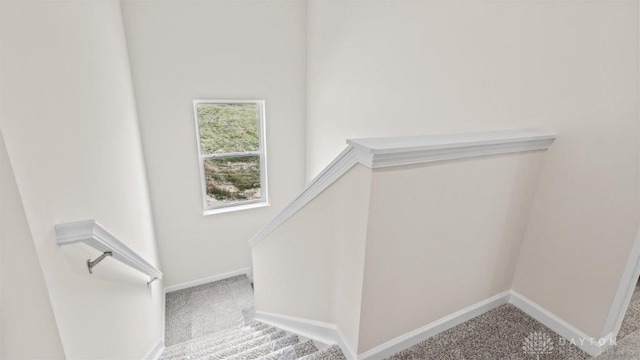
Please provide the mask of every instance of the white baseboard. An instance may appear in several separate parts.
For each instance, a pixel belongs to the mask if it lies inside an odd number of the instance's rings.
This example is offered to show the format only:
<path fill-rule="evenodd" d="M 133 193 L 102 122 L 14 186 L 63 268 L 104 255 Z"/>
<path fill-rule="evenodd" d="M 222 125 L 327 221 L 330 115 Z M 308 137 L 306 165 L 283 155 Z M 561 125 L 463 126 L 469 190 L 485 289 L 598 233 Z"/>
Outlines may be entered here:
<path fill-rule="evenodd" d="M 383 359 L 429 338 L 501 305 L 508 303 L 510 295 L 510 291 L 505 291 L 447 316 L 439 320 L 389 341 L 362 354 L 358 355 L 351 345 L 346 341 L 339 328 L 334 324 L 277 314 L 257 311 L 254 319 L 326 344 L 338 344 L 348 360 L 374 360 Z"/>
<path fill-rule="evenodd" d="M 614 334 L 610 334 L 600 339 L 594 339 L 521 294 L 513 290 L 508 290 L 453 313 L 427 325 L 407 333 L 358 355 L 346 341 L 335 324 L 258 311 L 255 315 L 255 319 L 286 330 L 326 344 L 339 344 L 348 360 L 380 360 L 388 357 L 440 333 L 504 304 L 510 303 L 564 338 L 587 353 L 592 356 L 598 355 L 615 341 Z"/>
<path fill-rule="evenodd" d="M 369 350 L 359 355 L 357 360 L 374 360 L 383 359 L 414 345 L 451 328 L 497 307 L 508 303 L 510 295 L 509 290 L 496 295 L 453 313 L 427 325 L 407 333 Z"/>
<path fill-rule="evenodd" d="M 158 360 L 161 355 L 164 349 L 163 339 L 161 339 L 144 355 L 143 360 Z"/>
<path fill-rule="evenodd" d="M 326 344 L 335 344 L 339 345 L 348 360 L 356 360 L 356 355 L 354 350 L 345 340 L 337 326 L 334 324 L 313 320 L 260 311 L 256 311 L 254 319 L 282 329 L 308 338 Z"/>
<path fill-rule="evenodd" d="M 166 291 L 165 293 L 161 295 L 162 301 L 162 327 L 161 340 L 164 345 L 164 339 L 166 339 Z"/>
<path fill-rule="evenodd" d="M 605 337 L 609 336 L 616 337 L 620 329 L 621 325 L 635 289 L 640 273 L 640 232 L 638 232 L 635 239 L 619 284 L 603 330 L 603 334 L 607 334 Z"/>
<path fill-rule="evenodd" d="M 165 293 L 172 292 L 188 288 L 195 286 L 217 281 L 240 275 L 245 275 L 251 279 L 252 277 L 252 269 L 250 268 L 246 268 L 234 271 L 213 276 L 191 281 L 166 287 L 164 289 Z"/>
<path fill-rule="evenodd" d="M 595 356 L 601 353 L 607 347 L 612 343 L 613 333 L 601 339 L 595 339 L 576 328 L 564 320 L 558 317 L 546 309 L 514 290 L 511 290 L 511 296 L 509 302 L 527 314 L 572 343 L 590 355 Z"/>
<path fill-rule="evenodd" d="M 347 360 L 356 360 L 358 359 L 357 354 L 355 350 L 346 340 L 339 327 L 336 327 L 336 335 L 335 339 L 337 344 L 342 350 Z"/>

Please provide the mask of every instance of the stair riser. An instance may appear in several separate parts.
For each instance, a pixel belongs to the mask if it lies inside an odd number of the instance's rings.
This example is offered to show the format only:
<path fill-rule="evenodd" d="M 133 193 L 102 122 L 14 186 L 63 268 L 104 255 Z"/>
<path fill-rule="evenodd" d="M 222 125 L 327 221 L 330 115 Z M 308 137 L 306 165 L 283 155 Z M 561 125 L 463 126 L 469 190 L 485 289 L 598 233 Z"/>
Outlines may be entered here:
<path fill-rule="evenodd" d="M 267 345 L 275 340 L 286 337 L 286 333 L 283 331 L 278 331 L 278 332 L 271 334 L 265 336 L 260 338 L 248 341 L 236 345 L 213 353 L 207 351 L 199 353 L 194 353 L 191 358 L 216 359 L 226 359 L 235 355 L 239 353 L 243 352 L 262 346 Z"/>
<path fill-rule="evenodd" d="M 254 322 L 254 324 L 248 325 L 242 325 L 242 327 L 205 336 L 170 346 L 165 350 L 164 354 L 171 354 L 182 350 L 186 346 L 205 343 L 210 344 L 222 344 L 242 333 L 247 334 L 253 333 L 254 332 L 272 327 L 263 323 Z"/>
<path fill-rule="evenodd" d="M 256 332 L 245 334 L 239 334 L 239 337 L 229 338 L 222 342 L 216 341 L 211 343 L 205 342 L 186 346 L 180 351 L 176 351 L 168 354 L 172 356 L 179 356 L 196 353 L 214 353 L 220 351 L 226 347 L 228 347 L 243 343 L 248 341 L 258 339 L 274 333 L 279 330 L 273 327 L 270 327 Z"/>
<path fill-rule="evenodd" d="M 299 343 L 299 339 L 297 335 L 290 335 L 283 338 L 261 346 L 251 349 L 247 350 L 232 357 L 223 359 L 230 360 L 251 360 L 260 358 L 280 349 Z M 205 358 L 208 360 L 221 360 L 224 358 Z M 206 360 L 204 359 L 198 359 L 201 360 Z"/>

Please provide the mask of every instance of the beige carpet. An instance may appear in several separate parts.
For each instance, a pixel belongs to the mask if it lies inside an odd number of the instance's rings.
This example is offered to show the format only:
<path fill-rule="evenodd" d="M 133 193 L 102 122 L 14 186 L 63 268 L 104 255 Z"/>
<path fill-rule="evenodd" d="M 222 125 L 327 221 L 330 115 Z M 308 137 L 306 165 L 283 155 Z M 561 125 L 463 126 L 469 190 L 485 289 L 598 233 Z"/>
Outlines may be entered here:
<path fill-rule="evenodd" d="M 507 304 L 490 311 L 433 337 L 393 356 L 388 360 L 523 360 L 537 359 L 542 360 L 571 360 L 586 359 L 590 356 L 565 340 L 543 325 L 512 305 Z"/>
<path fill-rule="evenodd" d="M 165 347 L 218 332 L 237 325 L 243 318 L 243 313 L 253 308 L 253 292 L 250 281 L 243 275 L 168 293 L 166 295 L 166 308 Z"/>
<path fill-rule="evenodd" d="M 166 297 L 166 347 L 160 359 L 165 360 L 297 360 L 345 360 L 341 350 L 335 346 L 319 349 L 316 342 L 254 320 L 253 301 L 253 293 L 250 280 L 243 276 L 237 276 L 231 278 L 168 293 Z"/>
<path fill-rule="evenodd" d="M 258 355 L 270 359 L 293 359 L 301 357 L 308 359 L 344 359 L 340 350 L 334 346 L 319 352 L 310 342 L 299 342 L 297 337 L 268 326 L 253 322 L 253 292 L 249 281 L 244 275 L 225 280 L 178 291 L 167 294 L 166 325 L 166 343 L 168 347 L 163 359 L 184 358 L 210 358 L 214 355 L 232 359 L 250 359 Z M 512 305 L 503 305 L 388 358 L 390 360 L 485 360 L 524 360 L 528 359 L 551 360 L 568 360 L 589 359 L 588 355 Z M 640 286 L 635 292 L 619 333 L 617 346 L 599 356 L 597 360 L 623 360 L 640 359 Z"/>

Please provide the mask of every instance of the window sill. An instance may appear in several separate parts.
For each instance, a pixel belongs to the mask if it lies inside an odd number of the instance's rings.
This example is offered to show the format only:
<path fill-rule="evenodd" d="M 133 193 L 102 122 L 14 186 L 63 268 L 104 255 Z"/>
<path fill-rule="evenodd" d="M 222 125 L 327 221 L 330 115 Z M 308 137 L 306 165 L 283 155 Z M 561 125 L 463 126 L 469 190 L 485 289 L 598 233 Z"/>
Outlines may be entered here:
<path fill-rule="evenodd" d="M 244 205 L 232 206 L 214 209 L 208 209 L 203 212 L 203 216 L 225 213 L 233 212 L 250 209 L 266 207 L 270 206 L 270 203 L 266 202 L 260 202 L 258 203 L 253 203 Z"/>

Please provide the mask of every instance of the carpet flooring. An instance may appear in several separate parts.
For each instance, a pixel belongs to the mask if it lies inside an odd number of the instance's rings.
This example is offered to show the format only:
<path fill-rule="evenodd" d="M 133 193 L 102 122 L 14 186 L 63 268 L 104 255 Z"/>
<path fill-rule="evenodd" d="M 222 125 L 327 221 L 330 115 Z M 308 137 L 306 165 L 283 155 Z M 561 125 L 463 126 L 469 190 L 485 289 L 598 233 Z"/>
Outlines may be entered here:
<path fill-rule="evenodd" d="M 308 360 L 325 359 L 346 359 L 336 345 L 319 350 L 313 342 L 253 320 L 253 292 L 250 281 L 243 275 L 174 292 L 166 294 L 166 350 L 162 359 L 222 359 L 243 360 L 250 359 L 277 360 L 300 359 Z M 389 360 L 524 360 L 528 359 L 549 360 L 577 360 L 590 358 L 587 354 L 514 306 L 506 304 L 424 341 L 386 359 Z M 640 359 L 640 282 L 624 319 L 618 338 L 618 345 L 597 357 L 598 360 L 621 360 Z"/>
<path fill-rule="evenodd" d="M 520 310 L 511 305 L 504 305 L 446 331 L 388 358 L 390 360 L 436 360 L 481 360 L 488 359 L 523 360 L 528 359 L 551 360 L 565 360 L 588 359 L 590 356 Z M 604 360 L 640 360 L 640 279 L 624 318 L 618 337 L 618 344 L 593 359 Z M 531 333 L 544 334 L 554 347 L 543 353 L 537 354 L 524 346 Z"/>
<path fill-rule="evenodd" d="M 636 331 L 632 333 L 617 341 L 617 344 L 600 355 L 592 359 L 597 360 L 635 360 L 640 359 L 640 331 Z"/>
<path fill-rule="evenodd" d="M 571 360 L 586 359 L 590 356 L 565 340 L 543 325 L 512 305 L 506 304 L 452 328 L 388 358 L 392 360 L 483 360 L 487 359 L 496 360 L 514 360 L 537 359 L 536 354 L 542 360 Z M 542 343 L 547 346 L 539 350 L 534 346 Z M 528 347 L 524 345 L 534 345 Z"/>
<path fill-rule="evenodd" d="M 254 321 L 253 300 L 253 290 L 250 282 L 244 275 L 168 293 L 166 297 L 166 312 L 165 347 L 160 360 L 302 360 L 346 360 L 338 346 L 332 346 L 320 349 L 315 342 L 266 324 Z"/>
<path fill-rule="evenodd" d="M 250 281 L 246 276 L 242 275 L 223 280 L 172 292 L 166 293 L 165 346 L 169 346 L 207 335 L 213 334 L 235 326 L 243 317 L 243 312 L 250 311 L 253 307 L 253 292 Z"/>

